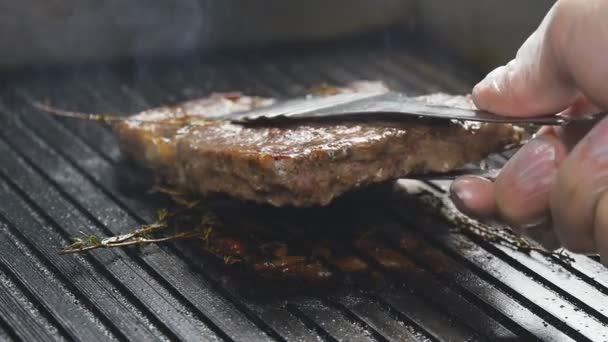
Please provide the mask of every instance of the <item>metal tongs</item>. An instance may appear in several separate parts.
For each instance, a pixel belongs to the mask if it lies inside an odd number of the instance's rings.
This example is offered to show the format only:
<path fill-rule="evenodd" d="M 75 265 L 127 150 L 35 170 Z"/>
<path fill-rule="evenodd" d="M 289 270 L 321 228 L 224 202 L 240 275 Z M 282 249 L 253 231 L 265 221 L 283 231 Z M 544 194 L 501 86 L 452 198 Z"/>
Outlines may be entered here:
<path fill-rule="evenodd" d="M 342 94 L 325 97 L 310 97 L 284 101 L 267 107 L 245 112 L 233 113 L 213 118 L 240 123 L 253 123 L 302 120 L 333 119 L 344 120 L 378 118 L 390 120 L 410 120 L 414 118 L 425 119 L 437 119 L 497 123 L 548 125 L 562 125 L 574 121 L 587 121 L 603 113 L 580 116 L 573 118 L 560 115 L 548 115 L 532 117 L 507 117 L 476 109 L 445 106 L 427 103 L 397 92 L 366 92 Z"/>
<path fill-rule="evenodd" d="M 233 113 L 215 118 L 243 124 L 271 123 L 300 120 L 306 121 L 323 119 L 338 120 L 347 120 L 382 119 L 400 121 L 416 119 L 454 120 L 463 121 L 536 125 L 563 125 L 582 122 L 590 123 L 606 116 L 605 112 L 573 117 L 568 117 L 560 115 L 548 115 L 532 117 L 506 117 L 485 111 L 469 108 L 463 108 L 430 104 L 397 92 L 381 92 L 352 93 L 342 94 L 325 97 L 309 97 L 284 101 L 267 107 L 250 111 Z M 476 175 L 494 180 L 501 170 L 495 167 L 485 168 L 475 165 L 470 166 L 444 173 L 437 173 L 418 175 L 412 178 L 419 180 L 450 180 L 463 175 Z"/>

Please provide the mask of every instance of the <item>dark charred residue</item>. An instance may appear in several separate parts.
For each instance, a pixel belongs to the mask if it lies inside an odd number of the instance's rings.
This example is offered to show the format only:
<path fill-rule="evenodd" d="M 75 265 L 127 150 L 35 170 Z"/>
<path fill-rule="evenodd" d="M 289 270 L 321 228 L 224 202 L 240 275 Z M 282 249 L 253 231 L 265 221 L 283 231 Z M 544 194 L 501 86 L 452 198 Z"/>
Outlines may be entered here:
<path fill-rule="evenodd" d="M 374 205 L 374 201 L 354 193 L 353 196 L 328 207 L 318 208 L 275 208 L 267 206 L 229 202 L 220 205 L 207 207 L 220 222 L 205 241 L 203 250 L 221 260 L 230 260 L 246 273 L 259 279 L 289 280 L 307 283 L 326 283 L 344 280 L 362 280 L 377 281 L 386 272 L 407 274 L 416 268 L 413 262 L 400 251 L 398 245 L 394 246 L 386 242 L 386 236 L 370 223 L 374 215 L 363 210 Z"/>

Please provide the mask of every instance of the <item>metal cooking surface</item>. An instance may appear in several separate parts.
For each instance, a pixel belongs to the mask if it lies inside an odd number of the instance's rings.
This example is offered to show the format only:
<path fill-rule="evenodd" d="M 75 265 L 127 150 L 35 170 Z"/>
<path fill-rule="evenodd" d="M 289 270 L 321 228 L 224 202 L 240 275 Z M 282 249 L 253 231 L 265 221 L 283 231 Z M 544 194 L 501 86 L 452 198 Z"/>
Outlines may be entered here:
<path fill-rule="evenodd" d="M 365 46 L 340 49 L 299 50 L 291 54 L 255 54 L 212 61 L 185 59 L 178 62 L 151 62 L 126 66 L 92 66 L 61 70 L 30 71 L 16 76 L 1 90 L 0 115 L 0 340 L 108 340 L 373 341 L 536 339 L 553 340 L 608 340 L 608 272 L 594 259 L 578 255 L 572 264 L 534 253 L 527 255 L 462 234 L 446 233 L 438 220 L 409 212 L 395 202 L 392 208 L 372 208 L 387 237 L 381 242 L 406 261 L 407 272 L 393 272 L 374 262 L 374 249 L 360 252 L 388 282 L 363 288 L 351 285 L 325 290 L 263 293 L 266 283 L 241 277 L 220 262 L 181 244 L 96 252 L 80 256 L 58 256 L 58 249 L 81 232 L 104 236 L 129 231 L 135 226 L 152 220 L 160 204 L 149 200 L 145 194 L 124 191 L 116 174 L 120 153 L 110 130 L 93 124 L 48 117 L 23 104 L 22 97 L 49 98 L 55 106 L 86 111 L 130 113 L 161 104 L 203 96 L 211 91 L 239 90 L 250 94 L 273 96 L 299 95 L 318 82 L 341 83 L 362 79 L 381 79 L 397 90 L 414 95 L 441 90 L 459 93 L 467 92 L 475 78 L 461 68 L 430 60 L 406 47 L 387 50 Z"/>

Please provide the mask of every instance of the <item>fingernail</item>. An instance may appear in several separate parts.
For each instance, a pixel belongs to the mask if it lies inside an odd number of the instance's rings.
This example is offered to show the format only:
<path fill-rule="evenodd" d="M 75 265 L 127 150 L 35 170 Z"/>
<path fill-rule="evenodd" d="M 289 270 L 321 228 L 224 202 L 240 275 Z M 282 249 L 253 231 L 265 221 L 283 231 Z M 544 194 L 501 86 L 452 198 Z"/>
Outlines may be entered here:
<path fill-rule="evenodd" d="M 555 175 L 556 167 L 556 160 L 557 154 L 553 145 L 542 139 L 535 139 L 528 142 L 514 158 L 511 168 L 515 171 L 515 182 L 525 193 L 534 194 L 535 192 L 546 191 L 552 182 Z"/>
<path fill-rule="evenodd" d="M 477 176 L 465 176 L 467 177 L 462 177 L 455 180 L 452 184 L 450 188 L 450 195 L 455 199 L 462 203 L 465 203 L 474 198 L 474 192 L 470 188 L 469 184 L 473 181 L 489 181 L 483 177 Z"/>
<path fill-rule="evenodd" d="M 473 198 L 473 194 L 466 186 L 462 186 L 457 182 L 455 181 L 450 188 L 450 198 L 456 207 L 461 210 L 467 210 L 467 202 Z"/>
<path fill-rule="evenodd" d="M 450 197 L 455 206 L 464 213 L 471 216 L 482 217 L 493 215 L 495 210 L 495 206 L 493 190 L 493 183 L 485 178 L 477 176 L 465 176 L 454 181 L 450 188 Z"/>

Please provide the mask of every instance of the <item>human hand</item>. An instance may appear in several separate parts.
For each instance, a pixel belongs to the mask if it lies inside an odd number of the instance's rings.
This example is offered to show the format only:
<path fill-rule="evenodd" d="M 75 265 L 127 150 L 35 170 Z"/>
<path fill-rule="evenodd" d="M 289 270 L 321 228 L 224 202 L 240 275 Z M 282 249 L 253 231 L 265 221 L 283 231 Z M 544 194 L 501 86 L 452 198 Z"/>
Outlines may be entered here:
<path fill-rule="evenodd" d="M 561 245 L 576 253 L 599 253 L 604 264 L 608 263 L 608 119 L 603 119 L 592 127 L 576 125 L 554 128 L 545 127 L 508 162 L 494 182 L 474 177 L 463 177 L 452 184 L 451 193 L 455 203 L 461 210 L 474 216 L 497 217 L 509 223 L 518 231 L 537 239 L 548 248 L 554 249 Z M 599 108 L 608 109 L 608 59 L 608 23 L 605 19 L 608 14 L 608 0 L 559 0 L 549 12 L 537 30 L 527 39 L 511 62 L 494 70 L 473 89 L 473 100 L 478 108 L 509 116 L 533 116 L 561 112 L 571 115 L 593 112 Z"/>

